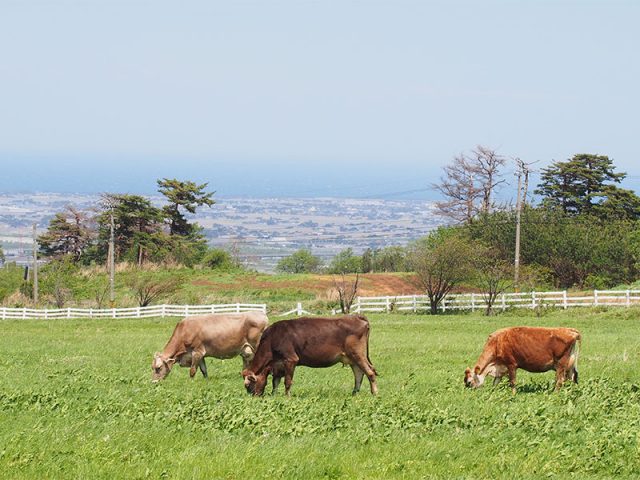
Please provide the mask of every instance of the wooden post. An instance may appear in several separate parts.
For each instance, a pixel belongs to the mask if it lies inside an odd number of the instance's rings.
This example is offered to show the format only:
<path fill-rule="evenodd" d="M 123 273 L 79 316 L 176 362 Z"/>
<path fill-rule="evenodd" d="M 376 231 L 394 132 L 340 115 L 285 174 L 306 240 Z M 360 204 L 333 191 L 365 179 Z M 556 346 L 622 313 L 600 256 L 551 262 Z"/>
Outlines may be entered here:
<path fill-rule="evenodd" d="M 236 313 L 240 313 L 240 304 L 238 303 L 236 303 Z"/>
<path fill-rule="evenodd" d="M 597 306 L 599 305 L 598 292 L 597 290 L 594 290 L 594 305 Z"/>
<path fill-rule="evenodd" d="M 502 295 L 502 302 L 501 300 L 502 306 L 502 311 L 504 312 L 506 309 L 506 296 L 504 292 Z"/>
<path fill-rule="evenodd" d="M 301 302 L 297 302 L 296 312 L 298 316 L 302 316 L 302 306 Z"/>
<path fill-rule="evenodd" d="M 568 307 L 568 301 L 567 292 L 565 289 L 563 292 L 563 308 L 566 310 Z"/>
<path fill-rule="evenodd" d="M 390 311 L 390 301 L 389 297 L 386 297 L 385 300 L 385 307 L 386 313 L 389 313 Z"/>
<path fill-rule="evenodd" d="M 473 313 L 475 310 L 475 293 L 471 293 L 471 307 Z"/>
<path fill-rule="evenodd" d="M 531 294 L 532 298 L 532 302 L 531 307 L 533 310 L 536 306 L 536 293 L 534 290 Z"/>
<path fill-rule="evenodd" d="M 413 312 L 416 313 L 417 311 L 417 299 L 415 295 L 413 297 Z"/>
<path fill-rule="evenodd" d="M 631 303 L 630 298 L 630 290 L 626 290 L 626 306 L 629 307 L 630 307 Z"/>
<path fill-rule="evenodd" d="M 67 318 L 71 318 L 71 309 L 69 306 L 67 309 Z"/>
<path fill-rule="evenodd" d="M 33 297 L 34 305 L 38 304 L 38 251 L 37 236 L 36 225 L 34 222 L 33 227 L 33 288 Z"/>

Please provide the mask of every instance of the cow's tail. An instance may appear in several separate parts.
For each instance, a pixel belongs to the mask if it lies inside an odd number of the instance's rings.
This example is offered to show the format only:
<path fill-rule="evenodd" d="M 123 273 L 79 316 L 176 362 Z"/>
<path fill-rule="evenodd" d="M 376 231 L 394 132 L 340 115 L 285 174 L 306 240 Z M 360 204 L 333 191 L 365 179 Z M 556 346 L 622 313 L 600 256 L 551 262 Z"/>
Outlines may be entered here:
<path fill-rule="evenodd" d="M 369 365 L 373 371 L 376 376 L 380 376 L 379 375 L 372 363 L 369 356 L 369 340 L 370 328 L 368 320 L 365 316 L 360 316 L 360 319 L 361 318 L 367 322 L 366 339 L 366 355 Z"/>
<path fill-rule="evenodd" d="M 577 385 L 578 381 L 578 361 L 581 344 L 581 335 L 579 331 L 575 330 L 576 335 L 575 340 L 572 346 L 571 355 L 573 359 L 573 363 L 572 367 L 573 373 L 573 377 L 572 379 Z"/>

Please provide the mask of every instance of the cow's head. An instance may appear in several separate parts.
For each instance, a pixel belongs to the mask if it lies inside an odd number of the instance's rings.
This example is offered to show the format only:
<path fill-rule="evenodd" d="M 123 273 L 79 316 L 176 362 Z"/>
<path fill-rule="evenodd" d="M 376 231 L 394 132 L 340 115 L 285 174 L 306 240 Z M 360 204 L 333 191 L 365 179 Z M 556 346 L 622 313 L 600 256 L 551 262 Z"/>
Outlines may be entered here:
<path fill-rule="evenodd" d="M 152 366 L 152 382 L 157 382 L 165 378 L 170 372 L 172 367 L 176 360 L 172 358 L 164 359 L 160 353 L 156 352 L 153 359 Z"/>
<path fill-rule="evenodd" d="M 244 378 L 244 385 L 248 393 L 255 396 L 259 396 L 263 395 L 265 388 L 267 380 L 267 373 L 256 374 L 246 368 L 242 373 L 242 375 Z"/>
<path fill-rule="evenodd" d="M 485 375 L 481 375 L 479 372 L 479 368 L 474 369 L 477 371 L 473 371 L 469 368 L 466 368 L 464 378 L 464 383 L 466 387 L 471 388 L 477 388 L 482 386 L 485 379 Z"/>

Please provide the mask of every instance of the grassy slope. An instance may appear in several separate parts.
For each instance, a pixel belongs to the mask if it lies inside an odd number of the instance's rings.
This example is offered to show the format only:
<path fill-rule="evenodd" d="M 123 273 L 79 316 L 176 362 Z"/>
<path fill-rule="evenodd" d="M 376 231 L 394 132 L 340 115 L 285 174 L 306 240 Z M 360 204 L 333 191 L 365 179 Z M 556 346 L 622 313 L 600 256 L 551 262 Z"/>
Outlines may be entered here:
<path fill-rule="evenodd" d="M 488 319 L 480 316 L 372 316 L 371 357 L 380 373 L 380 395 L 373 399 L 366 390 L 352 399 L 350 369 L 297 369 L 292 399 L 280 397 L 250 398 L 243 392 L 239 359 L 223 361 L 208 359 L 211 380 L 189 380 L 186 369 L 176 369 L 163 384 L 153 385 L 149 382 L 151 353 L 164 345 L 176 320 L 170 319 L 103 321 L 5 321 L 1 323 L 0 355 L 0 476 L 15 478 L 62 477 L 83 478 L 303 478 L 536 477 L 635 476 L 640 471 L 639 310 L 557 312 L 544 318 L 503 316 Z M 499 327 L 518 324 L 569 325 L 581 328 L 584 337 L 580 362 L 581 384 L 550 393 L 553 374 L 519 374 L 520 393 L 513 397 L 505 384 L 472 392 L 461 387 L 464 366 L 474 363 L 488 334 Z"/>

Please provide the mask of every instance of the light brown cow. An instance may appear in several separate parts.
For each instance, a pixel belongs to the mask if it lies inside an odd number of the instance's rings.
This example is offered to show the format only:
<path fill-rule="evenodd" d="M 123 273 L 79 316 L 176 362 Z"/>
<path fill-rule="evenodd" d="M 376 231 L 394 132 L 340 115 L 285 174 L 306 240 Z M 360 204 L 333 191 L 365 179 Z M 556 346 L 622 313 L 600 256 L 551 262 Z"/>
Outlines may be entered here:
<path fill-rule="evenodd" d="M 468 387 L 476 388 L 482 386 L 487 375 L 494 377 L 494 385 L 498 384 L 504 375 L 508 375 L 513 392 L 515 393 L 516 370 L 520 368 L 530 372 L 545 372 L 551 370 L 556 370 L 556 389 L 560 388 L 566 379 L 578 382 L 577 360 L 578 356 L 578 342 L 582 337 L 577 329 L 567 328 L 520 327 L 512 327 L 499 330 L 491 334 L 488 339 L 473 371 L 469 367 L 465 371 L 464 383 Z"/>
<path fill-rule="evenodd" d="M 222 359 L 231 358 L 237 355 L 242 356 L 245 369 L 253 357 L 262 334 L 268 323 L 266 314 L 259 312 L 247 312 L 236 314 L 214 314 L 188 317 L 180 321 L 176 326 L 170 339 L 161 353 L 155 353 L 152 364 L 152 381 L 156 382 L 165 378 L 170 372 L 175 362 L 184 367 L 190 366 L 190 375 L 193 379 L 199 366 L 204 377 L 208 378 L 204 357 L 213 357 Z"/>

